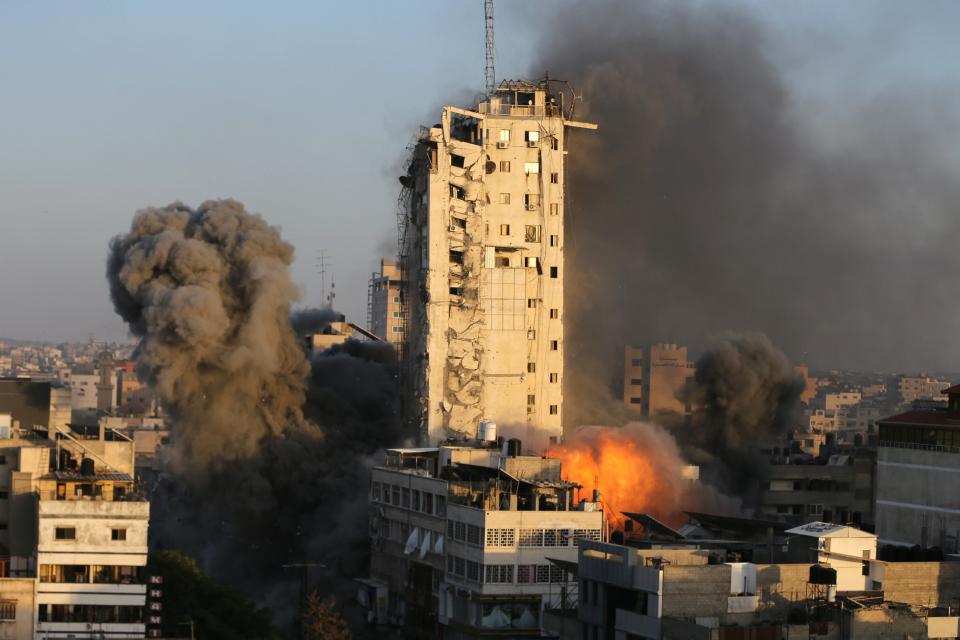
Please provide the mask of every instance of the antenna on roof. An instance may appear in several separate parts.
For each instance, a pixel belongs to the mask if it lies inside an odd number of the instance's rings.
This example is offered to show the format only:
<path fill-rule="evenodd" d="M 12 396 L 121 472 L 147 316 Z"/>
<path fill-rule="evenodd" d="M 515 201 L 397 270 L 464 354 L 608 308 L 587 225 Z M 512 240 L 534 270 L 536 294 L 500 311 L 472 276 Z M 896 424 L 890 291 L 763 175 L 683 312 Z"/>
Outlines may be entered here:
<path fill-rule="evenodd" d="M 486 91 L 488 95 L 492 94 L 496 88 L 495 75 L 495 51 L 494 28 L 494 0 L 485 0 L 485 77 Z"/>
<path fill-rule="evenodd" d="M 332 307 L 332 301 L 330 295 L 327 294 L 326 281 L 327 268 L 329 265 L 325 249 L 320 249 L 316 257 L 317 272 L 320 276 L 321 282 L 321 299 L 329 304 L 327 305 Z M 334 285 L 331 283 L 331 290 Z"/>

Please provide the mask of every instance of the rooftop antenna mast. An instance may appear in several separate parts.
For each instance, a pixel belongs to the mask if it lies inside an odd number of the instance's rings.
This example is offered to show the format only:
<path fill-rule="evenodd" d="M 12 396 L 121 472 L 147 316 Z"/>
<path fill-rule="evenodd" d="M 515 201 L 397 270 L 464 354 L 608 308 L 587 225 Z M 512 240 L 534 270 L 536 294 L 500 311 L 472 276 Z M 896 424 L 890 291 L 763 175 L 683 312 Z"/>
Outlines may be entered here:
<path fill-rule="evenodd" d="M 317 271 L 320 276 L 321 282 L 321 300 L 329 302 L 326 287 L 326 269 L 328 265 L 326 253 L 326 249 L 320 249 L 317 255 L 316 260 Z"/>
<path fill-rule="evenodd" d="M 494 0 L 484 0 L 485 4 L 485 77 L 486 91 L 488 95 L 492 94 L 496 88 L 495 75 L 495 51 L 494 28 Z"/>

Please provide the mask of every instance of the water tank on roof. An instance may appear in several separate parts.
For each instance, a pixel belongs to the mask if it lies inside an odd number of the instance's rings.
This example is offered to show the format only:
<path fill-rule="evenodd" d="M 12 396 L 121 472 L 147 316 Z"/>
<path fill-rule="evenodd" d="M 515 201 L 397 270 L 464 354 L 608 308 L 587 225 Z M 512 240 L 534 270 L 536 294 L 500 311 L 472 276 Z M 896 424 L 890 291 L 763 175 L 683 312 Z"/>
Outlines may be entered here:
<path fill-rule="evenodd" d="M 808 582 L 812 584 L 827 585 L 837 585 L 837 574 L 836 569 L 819 564 L 810 565 Z"/>
<path fill-rule="evenodd" d="M 93 459 L 84 457 L 81 463 L 80 470 L 81 475 L 86 476 L 95 476 L 95 464 Z"/>
<path fill-rule="evenodd" d="M 478 430 L 478 440 L 485 442 L 497 442 L 497 427 L 496 423 L 490 420 L 480 420 Z"/>

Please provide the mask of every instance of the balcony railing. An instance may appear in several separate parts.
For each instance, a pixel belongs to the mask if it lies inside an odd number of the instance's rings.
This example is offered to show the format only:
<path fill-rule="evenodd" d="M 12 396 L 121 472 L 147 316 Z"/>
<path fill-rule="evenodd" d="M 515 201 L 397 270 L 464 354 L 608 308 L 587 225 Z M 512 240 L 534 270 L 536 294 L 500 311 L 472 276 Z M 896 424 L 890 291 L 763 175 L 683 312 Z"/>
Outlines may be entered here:
<path fill-rule="evenodd" d="M 517 105 L 504 103 L 492 104 L 489 102 L 483 102 L 478 105 L 478 110 L 480 114 L 525 117 L 558 117 L 562 115 L 560 107 L 553 105 Z"/>
<path fill-rule="evenodd" d="M 879 447 L 895 448 L 910 449 L 950 453 L 960 453 L 960 447 L 915 443 L 911 443 L 888 441 L 880 440 Z"/>

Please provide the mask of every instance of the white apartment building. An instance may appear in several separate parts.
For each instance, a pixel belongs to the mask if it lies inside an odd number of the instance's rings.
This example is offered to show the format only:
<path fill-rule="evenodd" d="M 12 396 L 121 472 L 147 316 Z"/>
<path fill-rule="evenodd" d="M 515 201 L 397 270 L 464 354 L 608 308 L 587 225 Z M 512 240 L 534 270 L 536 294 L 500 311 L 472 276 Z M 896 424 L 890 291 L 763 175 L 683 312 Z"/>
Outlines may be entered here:
<path fill-rule="evenodd" d="M 88 473 L 56 470 L 40 481 L 37 558 L 39 578 L 36 598 L 38 609 L 37 638 L 144 638 L 146 631 L 143 609 L 146 603 L 146 581 L 144 573 L 148 553 L 147 540 L 149 517 L 149 503 L 134 492 L 132 479 L 128 474 L 92 471 Z"/>
<path fill-rule="evenodd" d="M 603 513 L 596 501 L 575 499 L 577 485 L 560 480 L 560 461 L 520 453 L 520 441 L 485 441 L 458 441 L 431 448 L 388 450 L 386 465 L 372 469 L 372 576 L 365 586 L 383 593 L 370 617 L 405 628 L 405 638 L 434 637 L 438 630 L 444 639 L 459 640 L 494 637 L 540 637 L 544 609 L 576 605 L 576 579 L 563 568 L 563 562 L 576 563 L 578 541 L 603 539 Z"/>
<path fill-rule="evenodd" d="M 401 178 L 400 244 L 405 275 L 406 346 L 401 369 L 404 419 L 419 429 L 425 443 L 437 443 L 448 437 L 474 436 L 481 416 L 511 427 L 534 426 L 558 437 L 563 431 L 563 403 L 565 158 L 568 128 L 596 129 L 596 125 L 573 121 L 564 106 L 564 95 L 553 91 L 554 82 L 506 82 L 472 109 L 444 106 L 437 126 L 422 128 L 405 176 Z"/>
<path fill-rule="evenodd" d="M 14 427 L 10 415 L 0 415 L 0 614 L 0 639 L 41 640 L 111 638 L 145 638 L 144 617 L 149 503 L 134 489 L 134 442 L 115 431 L 103 428 L 87 433 L 60 426 L 48 431 Z M 29 591 L 19 583 L 30 582 Z M 16 629 L 6 636 L 4 629 Z"/>

